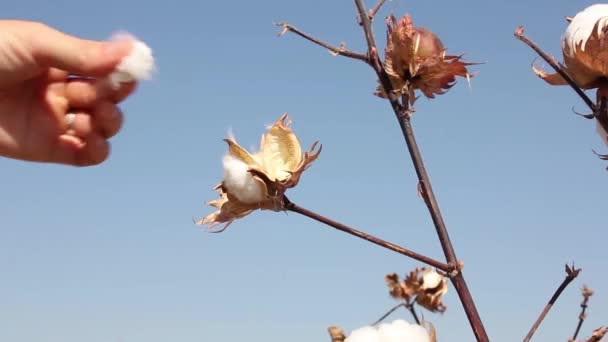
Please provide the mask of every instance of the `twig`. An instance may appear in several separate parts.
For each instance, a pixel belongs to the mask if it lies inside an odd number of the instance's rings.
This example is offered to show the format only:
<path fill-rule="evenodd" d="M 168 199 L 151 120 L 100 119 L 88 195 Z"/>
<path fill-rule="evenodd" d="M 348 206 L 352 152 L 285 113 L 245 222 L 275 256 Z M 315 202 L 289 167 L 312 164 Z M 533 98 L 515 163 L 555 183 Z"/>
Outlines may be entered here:
<path fill-rule="evenodd" d="M 296 34 L 318 45 L 323 47 L 328 50 L 335 55 L 339 55 L 363 61 L 367 63 L 369 59 L 367 55 L 349 50 L 345 48 L 344 43 L 339 47 L 333 46 L 321 40 L 303 32 L 298 29 L 290 24 L 285 22 L 279 22 L 274 25 L 283 27 L 282 28 L 278 35 L 283 35 L 287 32 L 291 32 Z"/>
<path fill-rule="evenodd" d="M 377 4 L 370 10 L 369 15 L 370 20 L 374 21 L 373 20 L 378 11 L 379 11 L 386 1 L 387 0 L 379 0 Z"/>
<path fill-rule="evenodd" d="M 575 341 L 578 335 L 584 321 L 586 317 L 586 310 L 588 306 L 588 302 L 590 297 L 593 295 L 593 291 L 588 288 L 584 285 L 582 291 L 583 299 L 583 300 L 580 305 L 581 307 L 581 311 L 579 315 L 579 321 L 576 328 L 572 338 L 573 339 L 570 340 Z"/>
<path fill-rule="evenodd" d="M 284 197 L 283 201 L 285 209 L 308 217 L 330 226 L 334 228 L 347 233 L 368 241 L 393 251 L 409 257 L 434 267 L 445 272 L 449 272 L 452 271 L 452 267 L 446 264 L 407 249 L 363 232 L 336 221 L 332 220 L 317 213 L 301 207 L 292 202 L 286 197 Z"/>
<path fill-rule="evenodd" d="M 405 303 L 400 303 L 392 308 L 373 323 L 372 322 L 371 326 L 374 326 L 382 322 L 383 321 L 394 312 L 401 307 L 407 307 L 407 304 Z"/>
<path fill-rule="evenodd" d="M 581 270 L 582 269 L 575 269 L 573 264 L 572 268 L 566 264 L 565 269 L 566 273 L 566 277 L 557 289 L 531 328 L 526 336 L 523 341 L 526 342 L 530 341 L 535 332 L 541 323 L 561 294 L 566 287 L 577 277 Z"/>
<path fill-rule="evenodd" d="M 421 324 L 420 320 L 417 314 L 414 306 L 413 303 L 408 303 L 406 306 L 412 315 L 416 323 L 419 325 Z"/>
<path fill-rule="evenodd" d="M 554 69 L 571 87 L 594 113 L 597 111 L 597 106 L 593 102 L 584 92 L 553 58 L 540 49 L 537 45 L 524 35 L 524 30 L 523 26 L 519 26 L 514 33 L 515 37 L 530 47 Z"/>

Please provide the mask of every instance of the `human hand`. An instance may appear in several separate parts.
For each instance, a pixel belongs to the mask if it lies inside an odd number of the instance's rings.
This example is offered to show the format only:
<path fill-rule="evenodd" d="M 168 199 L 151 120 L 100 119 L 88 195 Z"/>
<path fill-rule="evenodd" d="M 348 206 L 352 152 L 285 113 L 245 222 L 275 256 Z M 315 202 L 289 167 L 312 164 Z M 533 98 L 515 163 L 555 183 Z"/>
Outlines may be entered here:
<path fill-rule="evenodd" d="M 67 35 L 40 23 L 22 21 L 0 20 L 0 156 L 30 161 L 57 163 L 81 166 L 97 165 L 107 159 L 110 149 L 108 139 L 118 132 L 124 118 L 117 105 L 135 89 L 135 83 L 126 83 L 115 89 L 104 79 L 131 50 L 132 42 L 128 40 L 120 40 L 112 42 L 100 42 L 80 39 Z"/>

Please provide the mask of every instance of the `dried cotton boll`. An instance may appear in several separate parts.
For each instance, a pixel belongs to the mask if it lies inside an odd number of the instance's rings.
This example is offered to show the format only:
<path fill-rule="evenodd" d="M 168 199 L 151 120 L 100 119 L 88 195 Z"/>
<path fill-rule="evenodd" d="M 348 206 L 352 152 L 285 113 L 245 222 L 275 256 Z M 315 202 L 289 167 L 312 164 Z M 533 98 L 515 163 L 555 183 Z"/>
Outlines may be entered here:
<path fill-rule="evenodd" d="M 127 33 L 122 33 L 114 36 L 111 40 L 128 40 L 132 41 L 132 48 L 130 53 L 126 57 L 125 56 L 112 73 L 108 76 L 108 80 L 112 87 L 116 89 L 123 83 L 125 83 L 149 79 L 155 68 L 155 63 L 151 48 L 147 46 L 144 42 L 138 40 L 133 36 Z"/>
<path fill-rule="evenodd" d="M 224 176 L 224 185 L 228 191 L 236 197 L 240 201 L 244 203 L 257 203 L 262 202 L 265 198 L 265 190 L 262 183 L 255 179 L 248 170 L 248 166 L 243 162 L 229 154 L 223 158 Z"/>

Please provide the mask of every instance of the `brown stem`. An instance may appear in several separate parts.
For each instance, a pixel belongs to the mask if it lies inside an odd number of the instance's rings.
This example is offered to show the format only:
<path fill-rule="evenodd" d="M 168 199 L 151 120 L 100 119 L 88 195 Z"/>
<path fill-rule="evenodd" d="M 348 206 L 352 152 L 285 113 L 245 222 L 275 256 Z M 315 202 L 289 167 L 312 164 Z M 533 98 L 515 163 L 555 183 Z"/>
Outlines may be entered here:
<path fill-rule="evenodd" d="M 597 107 L 593 102 L 584 92 L 553 58 L 543 51 L 537 45 L 524 35 L 524 30 L 523 26 L 519 26 L 514 33 L 515 37 L 530 47 L 554 69 L 571 87 L 595 114 Z"/>
<path fill-rule="evenodd" d="M 332 54 L 339 55 L 363 61 L 367 63 L 369 59 L 367 55 L 349 50 L 345 48 L 344 43 L 339 47 L 333 46 L 300 30 L 288 23 L 280 22 L 275 24 L 278 26 L 282 26 L 283 27 L 279 34 L 279 35 L 283 35 L 287 32 L 291 32 L 296 34 L 318 45 L 323 47 L 331 52 Z"/>
<path fill-rule="evenodd" d="M 379 0 L 377 4 L 370 10 L 369 15 L 370 20 L 374 21 L 373 20 L 378 11 L 379 11 L 386 1 L 387 0 Z"/>
<path fill-rule="evenodd" d="M 379 56 L 371 25 L 372 18 L 368 13 L 362 0 L 354 0 L 360 22 L 363 29 L 368 48 L 368 52 L 365 60 L 374 70 L 386 94 L 400 125 L 410 153 L 411 158 L 415 168 L 427 207 L 434 223 L 439 239 L 450 269 L 448 273 L 460 299 L 475 336 L 478 342 L 489 342 L 488 337 L 462 273 L 436 200 L 417 145 L 415 139 L 411 125 L 410 118 L 411 111 L 407 100 L 401 103 L 393 88 L 389 77 L 384 68 Z M 365 234 L 301 208 L 296 207 L 299 213 L 304 214 L 336 228 L 390 249 L 394 249 L 386 246 L 394 245 L 376 238 L 368 239 Z M 293 30 L 292 26 L 284 24 L 282 33 L 291 31 L 313 42 L 326 48 L 332 47 L 317 39 Z M 415 257 L 409 254 L 414 254 L 418 257 L 423 257 L 408 250 L 408 256 Z M 334 52 L 340 49 L 332 48 Z M 423 261 L 432 266 L 428 261 Z"/>
<path fill-rule="evenodd" d="M 567 265 L 565 266 L 566 272 L 566 277 L 557 289 L 533 325 L 530 329 L 528 333 L 525 337 L 523 341 L 526 342 L 530 341 L 535 332 L 543 320 L 566 287 L 577 277 L 581 270 L 582 269 L 575 269 L 574 266 L 571 267 Z"/>
<path fill-rule="evenodd" d="M 361 0 L 355 0 L 356 7 L 362 19 L 363 28 L 368 45 L 369 54 L 371 59 L 369 64 L 373 67 L 386 93 L 399 123 L 408 148 L 409 153 L 415 168 L 426 204 L 437 232 L 445 256 L 449 265 L 457 265 L 458 262 L 437 202 L 432 189 L 430 179 L 426 171 L 413 131 L 410 120 L 409 98 L 400 103 L 398 98 L 394 94 L 392 84 L 378 56 L 369 18 L 364 15 L 364 6 Z M 461 271 L 451 275 L 451 280 L 458 294 L 477 341 L 482 342 L 488 342 L 489 338 L 486 332 L 467 285 Z"/>
<path fill-rule="evenodd" d="M 453 268 L 446 264 L 407 249 L 363 232 L 336 221 L 332 220 L 317 213 L 301 207 L 292 202 L 285 196 L 283 200 L 284 209 L 290 211 L 303 215 L 318 221 L 339 230 L 368 241 L 385 248 L 409 257 L 434 267 L 445 272 L 449 272 L 453 270 Z"/>
<path fill-rule="evenodd" d="M 407 307 L 407 304 L 405 303 L 400 303 L 392 308 L 373 323 L 372 322 L 371 326 L 374 326 L 382 322 L 383 321 L 394 312 L 401 307 Z"/>
<path fill-rule="evenodd" d="M 583 323 L 586 317 L 586 310 L 588 306 L 588 302 L 590 297 L 593 295 L 593 291 L 592 291 L 585 286 L 584 286 L 582 291 L 583 299 L 583 300 L 580 305 L 581 307 L 581 311 L 579 315 L 579 320 L 576 328 L 572 338 L 573 339 L 570 340 L 575 341 L 579 333 Z"/>
<path fill-rule="evenodd" d="M 421 324 L 420 320 L 416 312 L 415 307 L 412 303 L 407 303 L 406 306 L 412 315 L 416 323 L 419 325 Z"/>

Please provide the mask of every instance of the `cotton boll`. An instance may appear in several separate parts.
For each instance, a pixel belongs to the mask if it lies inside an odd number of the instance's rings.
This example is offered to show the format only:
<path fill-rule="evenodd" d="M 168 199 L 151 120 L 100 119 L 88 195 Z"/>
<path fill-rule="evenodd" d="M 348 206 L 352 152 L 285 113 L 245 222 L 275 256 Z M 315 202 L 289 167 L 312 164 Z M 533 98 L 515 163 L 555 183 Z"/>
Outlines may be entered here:
<path fill-rule="evenodd" d="M 370 326 L 366 326 L 355 330 L 345 339 L 345 342 L 380 342 L 378 331 L 374 328 Z"/>
<path fill-rule="evenodd" d="M 377 329 L 371 326 L 367 326 L 354 330 L 344 342 L 430 342 L 430 338 L 425 328 L 416 324 L 411 324 L 404 320 L 395 320 L 394 322 L 381 324 Z"/>
<path fill-rule="evenodd" d="M 567 29 L 564 36 L 563 43 L 569 55 L 573 56 L 576 45 L 581 44 L 580 50 L 585 51 L 585 47 L 588 40 L 591 36 L 596 23 L 598 23 L 598 36 L 608 24 L 608 4 L 595 4 L 578 13 L 572 20 Z"/>
<path fill-rule="evenodd" d="M 419 325 L 415 324 L 410 324 L 404 320 L 396 320 L 391 323 L 382 324 L 378 329 L 379 337 L 379 342 L 430 342 L 430 339 L 426 329 Z"/>
<path fill-rule="evenodd" d="M 108 76 L 108 80 L 113 88 L 118 88 L 122 82 L 123 83 L 149 79 L 155 67 L 154 58 L 151 50 L 146 44 L 127 33 L 121 33 L 113 37 L 112 40 L 128 40 L 132 41 L 132 48 L 130 53 L 126 57 L 125 56 L 112 73 Z"/>
<path fill-rule="evenodd" d="M 232 194 L 241 202 L 249 204 L 262 202 L 265 198 L 265 191 L 262 184 L 255 180 L 252 175 L 248 171 L 248 167 L 245 163 L 234 157 L 228 154 L 223 158 L 224 176 L 224 185 L 230 194 Z"/>

